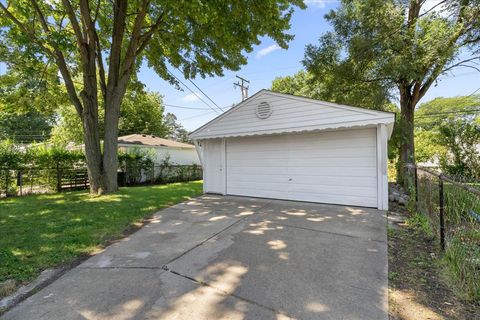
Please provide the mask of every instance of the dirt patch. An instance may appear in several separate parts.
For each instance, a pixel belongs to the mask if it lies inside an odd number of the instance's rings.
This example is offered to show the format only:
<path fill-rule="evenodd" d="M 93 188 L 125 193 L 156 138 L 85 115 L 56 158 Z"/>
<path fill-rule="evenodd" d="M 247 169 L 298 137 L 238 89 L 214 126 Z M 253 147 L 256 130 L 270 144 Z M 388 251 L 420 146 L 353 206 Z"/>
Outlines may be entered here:
<path fill-rule="evenodd" d="M 428 319 L 432 320 L 447 319 L 480 319 L 480 306 L 471 304 L 458 299 L 442 278 L 439 247 L 437 241 L 426 237 L 422 231 L 404 223 L 409 214 L 404 207 L 391 203 L 391 210 L 395 219 L 395 226 L 389 226 L 388 239 L 389 261 L 389 319 L 394 320 L 407 320 Z"/>

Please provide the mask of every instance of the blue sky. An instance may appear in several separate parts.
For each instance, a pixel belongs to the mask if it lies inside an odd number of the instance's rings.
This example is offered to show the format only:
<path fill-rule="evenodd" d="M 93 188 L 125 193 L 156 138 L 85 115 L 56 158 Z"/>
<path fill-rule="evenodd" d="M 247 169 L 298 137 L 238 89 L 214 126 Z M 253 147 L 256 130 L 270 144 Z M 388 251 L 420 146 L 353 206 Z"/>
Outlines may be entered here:
<path fill-rule="evenodd" d="M 336 6 L 337 2 L 333 0 L 307 0 L 308 8 L 304 10 L 297 10 L 292 17 L 290 33 L 296 36 L 290 44 L 288 50 L 276 49 L 272 40 L 267 38 L 248 55 L 248 64 L 236 72 L 225 71 L 224 76 L 204 79 L 198 78 L 193 81 L 221 107 L 228 107 L 241 101 L 241 93 L 239 89 L 234 89 L 235 74 L 250 80 L 249 96 L 264 88 L 270 88 L 272 80 L 279 76 L 291 75 L 303 68 L 301 63 L 306 45 L 312 43 L 316 44 L 320 35 L 331 28 L 324 19 L 324 15 Z M 166 111 L 174 113 L 187 130 L 193 130 L 218 115 L 186 89 L 182 93 L 146 67 L 143 67 L 139 74 L 139 79 L 146 84 L 149 90 L 156 91 L 164 96 L 164 103 L 197 108 L 199 110 L 181 109 L 166 106 Z M 437 85 L 432 87 L 421 102 L 428 101 L 436 97 L 445 97 L 470 94 L 477 89 L 480 83 L 480 74 L 474 72 L 470 69 L 458 69 L 453 73 L 440 79 Z M 176 70 L 170 70 L 178 77 L 201 96 L 200 92 L 190 83 L 184 80 L 180 72 Z M 214 106 L 207 98 L 201 97 L 207 102 Z"/>

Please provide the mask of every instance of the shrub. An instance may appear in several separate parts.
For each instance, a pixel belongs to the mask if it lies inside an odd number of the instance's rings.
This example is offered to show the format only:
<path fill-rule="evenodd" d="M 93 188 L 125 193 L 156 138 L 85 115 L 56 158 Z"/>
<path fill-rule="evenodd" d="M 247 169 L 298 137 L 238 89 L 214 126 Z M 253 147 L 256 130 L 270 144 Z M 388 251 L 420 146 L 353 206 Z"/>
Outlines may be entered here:
<path fill-rule="evenodd" d="M 129 185 L 139 184 L 139 183 L 143 182 L 143 178 L 147 179 L 153 175 L 153 170 L 154 162 L 152 153 L 148 151 L 145 151 L 139 148 L 134 148 L 126 152 L 121 150 L 118 154 L 119 167 L 125 174 L 125 183 Z"/>

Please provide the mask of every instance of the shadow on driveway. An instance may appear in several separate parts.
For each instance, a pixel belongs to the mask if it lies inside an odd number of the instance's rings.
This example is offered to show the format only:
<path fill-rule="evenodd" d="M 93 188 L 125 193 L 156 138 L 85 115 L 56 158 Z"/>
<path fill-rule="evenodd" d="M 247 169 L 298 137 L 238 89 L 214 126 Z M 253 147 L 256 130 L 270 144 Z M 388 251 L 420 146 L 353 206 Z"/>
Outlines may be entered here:
<path fill-rule="evenodd" d="M 386 220 L 383 212 L 374 209 L 239 197 L 206 195 L 174 206 L 157 213 L 152 222 L 131 236 L 113 245 L 64 275 L 58 280 L 29 298 L 4 315 L 4 319 L 275 319 L 387 319 L 387 255 Z"/>

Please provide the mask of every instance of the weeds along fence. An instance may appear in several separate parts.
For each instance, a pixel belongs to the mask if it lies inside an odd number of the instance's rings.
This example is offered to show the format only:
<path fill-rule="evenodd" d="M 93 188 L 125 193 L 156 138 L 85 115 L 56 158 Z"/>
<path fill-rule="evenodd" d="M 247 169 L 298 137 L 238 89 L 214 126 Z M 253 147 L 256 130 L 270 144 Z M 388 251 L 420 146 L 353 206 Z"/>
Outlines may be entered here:
<path fill-rule="evenodd" d="M 89 189 L 89 183 L 87 171 L 85 167 L 71 168 L 64 168 L 59 166 L 52 168 L 44 168 L 36 167 L 16 169 L 0 168 L 0 197 L 21 196 L 31 194 L 53 193 L 58 192 L 74 190 Z M 160 184 L 200 180 L 202 179 L 202 166 L 194 165 L 153 165 L 151 169 L 137 168 L 131 166 L 118 172 L 118 181 L 120 186 L 132 186 L 137 185 Z"/>
<path fill-rule="evenodd" d="M 426 168 L 415 168 L 416 210 L 426 216 L 433 232 L 439 240 L 448 268 L 461 292 L 466 298 L 480 301 L 480 182 L 463 179 L 460 183 L 458 178 L 454 179 Z"/>

